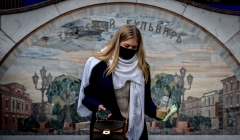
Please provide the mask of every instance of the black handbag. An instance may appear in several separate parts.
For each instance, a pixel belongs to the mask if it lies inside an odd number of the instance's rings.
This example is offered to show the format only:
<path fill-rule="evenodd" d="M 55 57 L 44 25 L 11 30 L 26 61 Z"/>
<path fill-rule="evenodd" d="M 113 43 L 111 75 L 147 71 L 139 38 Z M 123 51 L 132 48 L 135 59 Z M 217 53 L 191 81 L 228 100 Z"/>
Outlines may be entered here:
<path fill-rule="evenodd" d="M 125 136 L 127 129 L 127 123 L 126 125 L 125 121 L 107 120 L 97 120 L 95 123 L 93 131 L 93 140 L 124 140 L 126 139 Z"/>
<path fill-rule="evenodd" d="M 105 120 L 106 117 L 111 113 L 107 108 L 103 111 L 101 110 L 96 113 L 96 121 L 94 125 L 93 134 L 93 140 L 127 140 L 126 135 L 128 127 L 128 123 L 129 111 L 129 104 L 128 106 L 128 113 L 126 120 L 121 121 L 115 120 Z M 97 119 L 100 118 L 101 120 Z"/>

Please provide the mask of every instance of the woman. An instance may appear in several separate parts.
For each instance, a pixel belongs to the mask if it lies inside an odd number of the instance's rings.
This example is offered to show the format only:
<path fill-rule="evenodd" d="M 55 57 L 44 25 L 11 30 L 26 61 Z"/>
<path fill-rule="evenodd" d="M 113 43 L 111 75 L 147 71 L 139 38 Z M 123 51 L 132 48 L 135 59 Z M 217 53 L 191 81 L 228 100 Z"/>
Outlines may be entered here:
<path fill-rule="evenodd" d="M 84 70 L 80 92 L 78 107 L 78 113 L 82 116 L 88 116 L 92 112 L 94 115 L 97 111 L 102 110 L 109 109 L 112 113 L 106 118 L 112 120 L 122 120 L 128 118 L 128 130 L 125 136 L 129 139 L 138 140 L 138 139 L 147 140 L 148 138 L 145 120 L 144 119 L 145 114 L 152 118 L 156 118 L 156 111 L 159 107 L 154 104 L 151 97 L 150 88 L 150 75 L 149 66 L 145 59 L 146 55 L 143 47 L 143 43 L 141 34 L 137 27 L 132 25 L 123 25 L 117 32 L 103 50 L 95 55 L 95 56 L 88 59 Z M 93 132 L 93 128 L 96 118 L 93 116 L 90 124 L 90 139 L 92 139 Z"/>

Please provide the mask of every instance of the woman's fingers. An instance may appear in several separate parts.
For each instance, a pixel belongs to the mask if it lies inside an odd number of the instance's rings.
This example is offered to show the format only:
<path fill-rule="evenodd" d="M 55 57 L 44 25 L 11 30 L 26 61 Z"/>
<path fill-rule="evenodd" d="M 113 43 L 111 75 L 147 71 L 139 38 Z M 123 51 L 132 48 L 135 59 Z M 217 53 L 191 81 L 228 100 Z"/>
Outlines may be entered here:
<path fill-rule="evenodd" d="M 106 109 L 103 105 L 99 105 L 98 107 L 98 111 L 102 110 L 106 110 Z M 106 120 L 112 116 L 112 114 L 111 113 L 107 115 Z"/>
<path fill-rule="evenodd" d="M 107 117 L 106 120 L 112 116 L 111 112 L 110 115 L 109 113 Z"/>
<path fill-rule="evenodd" d="M 105 110 L 105 107 L 103 105 L 99 105 L 98 110 Z"/>

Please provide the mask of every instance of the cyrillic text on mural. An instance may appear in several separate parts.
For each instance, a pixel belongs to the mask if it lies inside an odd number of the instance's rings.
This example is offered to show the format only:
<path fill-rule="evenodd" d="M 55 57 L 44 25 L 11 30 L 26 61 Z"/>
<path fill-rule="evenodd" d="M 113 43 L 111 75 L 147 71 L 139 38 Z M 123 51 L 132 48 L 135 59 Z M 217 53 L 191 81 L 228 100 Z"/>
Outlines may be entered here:
<path fill-rule="evenodd" d="M 108 31 L 108 28 L 115 28 L 115 20 L 113 19 L 112 18 L 109 22 L 107 21 L 92 20 L 91 23 L 88 23 L 84 26 L 74 27 L 70 29 L 72 30 L 66 31 L 64 33 L 65 37 L 68 38 L 75 38 L 80 35 L 81 36 L 86 30 L 89 31 Z M 127 20 L 126 22 L 127 24 L 131 24 L 136 26 L 142 30 L 146 30 L 147 24 L 148 26 L 148 31 L 151 31 L 158 34 L 166 35 L 166 37 L 170 37 L 170 39 L 175 38 L 177 43 L 181 43 L 181 34 L 174 31 L 170 28 L 166 27 L 163 25 L 157 25 L 156 27 L 152 26 L 152 23 L 145 22 L 141 21 L 133 20 Z M 62 41 L 62 34 L 59 35 Z"/>

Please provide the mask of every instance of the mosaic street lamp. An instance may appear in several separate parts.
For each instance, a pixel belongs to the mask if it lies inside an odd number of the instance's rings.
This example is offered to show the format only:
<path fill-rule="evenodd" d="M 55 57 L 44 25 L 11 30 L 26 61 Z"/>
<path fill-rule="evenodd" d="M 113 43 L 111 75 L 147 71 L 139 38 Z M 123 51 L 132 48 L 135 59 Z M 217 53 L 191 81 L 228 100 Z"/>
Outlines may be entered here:
<path fill-rule="evenodd" d="M 175 84 L 179 86 L 182 93 L 182 99 L 180 104 L 179 107 L 178 111 L 178 115 L 182 114 L 186 115 L 185 114 L 184 110 L 185 108 L 185 106 L 183 102 L 184 102 L 184 95 L 186 90 L 190 90 L 191 88 L 192 83 L 193 79 L 193 77 L 190 73 L 187 77 L 187 81 L 189 86 L 189 88 L 185 88 L 184 85 L 184 81 L 185 75 L 187 71 L 186 69 L 182 67 L 179 71 L 180 71 L 180 75 L 177 74 L 177 72 L 174 76 L 174 80 Z M 179 113 L 180 110 L 180 114 Z"/>
<path fill-rule="evenodd" d="M 44 94 L 45 90 L 48 90 L 49 86 L 49 84 L 51 84 L 53 78 L 49 72 L 49 74 L 47 77 L 46 74 L 47 70 L 44 67 L 43 65 L 43 67 L 40 71 L 40 73 L 42 80 L 42 86 L 41 88 L 37 88 L 38 81 L 39 77 L 36 73 L 34 74 L 36 75 L 32 76 L 33 84 L 34 82 L 35 88 L 36 90 L 40 90 L 42 94 L 41 108 L 38 118 L 37 118 L 39 122 L 43 122 L 46 121 L 46 117 L 44 111 L 45 113 L 44 102 Z"/>
<path fill-rule="evenodd" d="M 185 75 L 187 70 L 186 69 L 182 67 L 179 71 L 180 71 L 180 75 L 177 75 L 177 72 L 174 76 L 174 80 L 175 84 L 177 84 L 181 89 L 183 97 L 182 96 L 182 101 L 184 101 L 184 94 L 186 90 L 190 90 L 191 88 L 192 83 L 193 79 L 193 77 L 190 73 L 187 77 L 187 81 L 188 81 L 189 88 L 185 88 L 184 85 L 184 81 Z"/>
<path fill-rule="evenodd" d="M 36 75 L 32 76 L 33 82 L 35 86 L 35 88 L 38 82 L 39 77 L 36 73 L 34 74 Z"/>
<path fill-rule="evenodd" d="M 179 71 L 180 71 L 181 77 L 185 77 L 186 71 L 186 69 L 182 67 Z"/>

